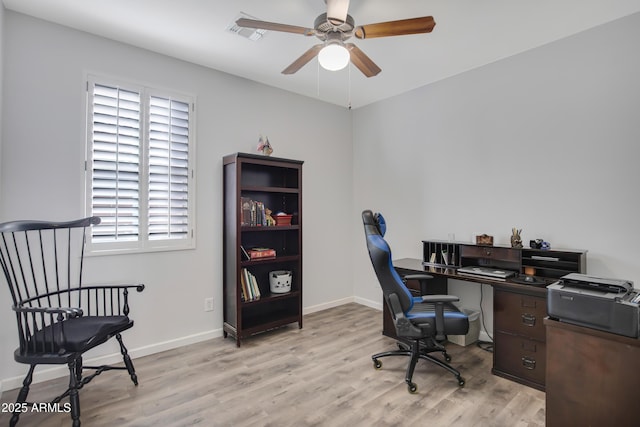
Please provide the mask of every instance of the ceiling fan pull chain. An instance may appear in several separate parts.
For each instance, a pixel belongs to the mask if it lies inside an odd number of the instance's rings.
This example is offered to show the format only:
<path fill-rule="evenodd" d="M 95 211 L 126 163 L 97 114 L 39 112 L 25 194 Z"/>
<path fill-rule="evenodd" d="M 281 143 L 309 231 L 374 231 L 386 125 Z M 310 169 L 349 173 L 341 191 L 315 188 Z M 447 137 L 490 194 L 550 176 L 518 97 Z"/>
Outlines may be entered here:
<path fill-rule="evenodd" d="M 315 61 L 317 62 L 317 97 L 320 97 L 320 66 L 319 61 Z"/>
<path fill-rule="evenodd" d="M 349 64 L 348 69 L 348 109 L 351 110 L 351 71 L 352 67 L 351 64 Z"/>

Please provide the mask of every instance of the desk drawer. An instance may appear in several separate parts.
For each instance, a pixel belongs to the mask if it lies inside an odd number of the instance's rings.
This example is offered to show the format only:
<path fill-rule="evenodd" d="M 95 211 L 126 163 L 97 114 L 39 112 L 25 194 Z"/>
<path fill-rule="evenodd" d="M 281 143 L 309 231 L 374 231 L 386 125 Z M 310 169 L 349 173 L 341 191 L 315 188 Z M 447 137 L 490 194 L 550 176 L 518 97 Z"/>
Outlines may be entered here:
<path fill-rule="evenodd" d="M 529 339 L 523 337 L 500 332 L 496 332 L 495 336 L 494 355 L 494 369 L 541 385 L 545 385 L 546 361 L 546 343 Z"/>
<path fill-rule="evenodd" d="M 496 261 L 518 262 L 519 263 L 521 259 L 521 251 L 517 249 L 506 248 L 502 247 L 484 246 L 474 246 L 460 245 L 460 256 L 466 258 L 475 258 L 488 259 Z"/>
<path fill-rule="evenodd" d="M 546 317 L 546 299 L 541 297 L 526 295 L 518 293 L 499 290 L 494 288 L 494 325 L 496 331 L 508 332 L 545 342 L 545 328 L 543 322 L 544 317 Z"/>

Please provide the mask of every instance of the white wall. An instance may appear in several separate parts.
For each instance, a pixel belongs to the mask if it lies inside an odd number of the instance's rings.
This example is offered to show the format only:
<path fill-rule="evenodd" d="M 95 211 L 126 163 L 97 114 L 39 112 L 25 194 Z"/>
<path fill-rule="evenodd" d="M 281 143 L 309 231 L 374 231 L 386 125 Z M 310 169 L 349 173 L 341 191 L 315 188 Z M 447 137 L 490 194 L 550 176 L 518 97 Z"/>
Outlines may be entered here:
<path fill-rule="evenodd" d="M 222 318 L 222 156 L 238 151 L 254 152 L 260 132 L 269 136 L 276 156 L 303 160 L 304 258 L 304 308 L 309 311 L 354 298 L 351 280 L 350 222 L 332 212 L 351 205 L 352 195 L 351 119 L 348 110 L 208 69 L 11 12 L 6 10 L 4 29 L 4 128 L 2 134 L 2 151 L 0 220 L 31 218 L 66 219 L 83 216 L 83 164 L 85 123 L 83 74 L 91 72 L 197 95 L 197 249 L 189 251 L 89 258 L 86 265 L 87 281 L 140 281 L 148 286 L 142 295 L 134 294 L 130 303 L 136 326 L 126 333 L 125 341 L 135 356 L 221 334 Z M 17 344 L 14 321 L 7 313 L 10 305 L 8 291 L 0 287 L 1 316 L 0 378 L 5 379 L 5 389 L 17 386 L 16 379 L 25 373 L 25 367 L 14 362 L 12 353 Z M 203 312 L 204 297 L 214 296 L 215 312 Z M 97 356 L 118 352 L 114 344 L 93 354 Z M 326 125 L 331 125 L 331 138 L 327 138 Z M 236 345 L 231 340 L 223 345 Z"/>
<path fill-rule="evenodd" d="M 421 239 L 447 239 L 449 233 L 455 233 L 456 239 L 469 241 L 476 231 L 494 235 L 498 243 L 508 244 L 512 227 L 523 228 L 523 242 L 544 237 L 553 247 L 588 249 L 587 273 L 633 280 L 640 288 L 640 192 L 640 54 L 640 13 L 576 35 L 357 110 L 353 113 L 354 145 L 354 262 L 355 296 L 366 301 L 382 301 L 366 252 L 359 213 L 364 209 L 384 212 L 388 226 L 388 237 L 396 258 L 408 257 L 421 258 Z M 476 285 L 456 281 L 449 292 L 461 294 L 463 306 L 478 307 L 481 290 Z M 487 316 L 487 327 L 491 330 L 492 316 Z M 490 312 L 492 299 L 483 307 Z M 485 286 L 485 298 L 491 291 Z"/>

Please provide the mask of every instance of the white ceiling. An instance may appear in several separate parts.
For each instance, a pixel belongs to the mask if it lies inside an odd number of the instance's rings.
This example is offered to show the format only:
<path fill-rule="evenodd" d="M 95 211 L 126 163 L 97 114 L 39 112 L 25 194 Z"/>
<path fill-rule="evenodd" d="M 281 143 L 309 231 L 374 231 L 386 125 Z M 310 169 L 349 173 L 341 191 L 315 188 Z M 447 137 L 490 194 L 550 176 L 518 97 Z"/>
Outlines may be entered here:
<path fill-rule="evenodd" d="M 335 73 L 320 69 L 315 59 L 293 75 L 282 75 L 281 71 L 310 47 L 318 42 L 317 38 L 287 33 L 269 32 L 259 41 L 255 42 L 226 31 L 241 11 L 262 20 L 312 28 L 316 17 L 327 10 L 324 0 L 3 0 L 5 8 L 215 69 L 338 105 L 356 108 L 574 34 L 587 29 L 640 11 L 640 0 L 351 0 L 349 12 L 358 25 L 430 15 L 435 16 L 436 26 L 433 33 L 353 41 L 383 69 L 377 77 L 365 78 L 354 66 Z"/>

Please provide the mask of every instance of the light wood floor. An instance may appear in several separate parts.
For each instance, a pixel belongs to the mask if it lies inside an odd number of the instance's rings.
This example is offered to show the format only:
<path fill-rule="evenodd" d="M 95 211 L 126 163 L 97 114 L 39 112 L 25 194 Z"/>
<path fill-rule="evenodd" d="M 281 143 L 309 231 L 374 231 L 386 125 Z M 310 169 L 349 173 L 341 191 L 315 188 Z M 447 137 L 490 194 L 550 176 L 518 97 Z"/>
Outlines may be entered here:
<path fill-rule="evenodd" d="M 493 355 L 475 346 L 464 347 L 448 344 L 453 365 L 461 371 L 467 385 L 460 389 L 453 375 L 434 365 L 420 360 L 413 377 L 419 392 L 413 395 L 408 393 L 404 380 L 407 359 L 403 357 L 384 358 L 382 370 L 374 370 L 370 354 L 396 347 L 394 341 L 381 335 L 381 312 L 358 304 L 348 304 L 305 316 L 303 330 L 296 324 L 248 339 L 237 349 L 234 340 L 221 338 L 133 360 L 141 383 L 134 387 L 125 371 L 105 372 L 80 391 L 81 419 L 84 426 L 312 426 L 544 426 L 545 412 L 544 393 L 490 374 Z M 18 426 L 70 426 L 70 415 L 28 413 L 21 416 Z M 46 402 L 66 388 L 67 378 L 34 385 L 28 399 L 33 402 Z M 14 402 L 17 390 L 2 393 L 1 402 Z M 0 414 L 0 426 L 8 425 L 8 414 Z"/>

